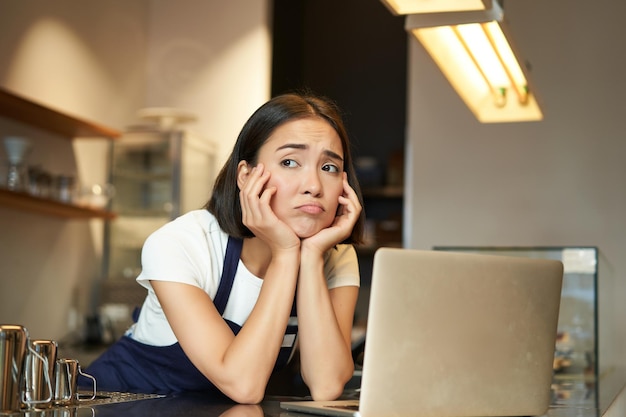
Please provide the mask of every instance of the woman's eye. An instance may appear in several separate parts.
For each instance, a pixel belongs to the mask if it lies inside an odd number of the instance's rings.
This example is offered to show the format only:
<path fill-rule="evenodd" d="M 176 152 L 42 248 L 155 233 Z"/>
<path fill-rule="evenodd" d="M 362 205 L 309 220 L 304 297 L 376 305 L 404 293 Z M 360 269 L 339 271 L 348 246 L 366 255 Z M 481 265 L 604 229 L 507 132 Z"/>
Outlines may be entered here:
<path fill-rule="evenodd" d="M 322 170 L 328 172 L 335 173 L 339 172 L 339 168 L 335 165 L 331 164 L 326 164 L 322 166 Z"/>
<path fill-rule="evenodd" d="M 281 164 L 286 167 L 296 167 L 297 165 L 296 161 L 295 161 L 291 159 L 287 159 L 282 161 L 281 160 Z"/>

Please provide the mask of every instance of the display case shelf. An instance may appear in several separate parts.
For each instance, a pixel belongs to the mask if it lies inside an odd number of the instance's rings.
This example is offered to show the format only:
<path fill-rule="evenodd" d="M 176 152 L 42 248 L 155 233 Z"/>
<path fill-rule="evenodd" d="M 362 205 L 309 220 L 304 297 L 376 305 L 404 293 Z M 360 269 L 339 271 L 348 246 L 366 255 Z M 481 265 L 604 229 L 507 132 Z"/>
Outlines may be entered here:
<path fill-rule="evenodd" d="M 170 220 L 172 215 L 170 210 L 149 209 L 131 208 L 120 208 L 114 211 L 120 216 L 124 216 L 128 218 L 140 218 L 144 219 L 146 218 L 165 219 Z"/>
<path fill-rule="evenodd" d="M 362 193 L 365 198 L 403 198 L 404 194 L 404 187 L 401 185 L 397 186 L 391 186 L 371 187 L 367 187 L 363 188 Z"/>
<path fill-rule="evenodd" d="M 167 182 L 171 181 L 171 172 L 140 172 L 135 170 L 125 169 L 121 169 L 117 168 L 115 173 L 115 177 L 124 180 L 139 182 L 154 182 L 156 181 Z"/>
<path fill-rule="evenodd" d="M 388 242 L 384 242 L 380 244 L 370 245 L 355 245 L 355 249 L 358 255 L 370 257 L 373 257 L 377 250 L 382 247 L 401 248 L 403 247 L 403 243 L 399 241 L 390 241 Z"/>

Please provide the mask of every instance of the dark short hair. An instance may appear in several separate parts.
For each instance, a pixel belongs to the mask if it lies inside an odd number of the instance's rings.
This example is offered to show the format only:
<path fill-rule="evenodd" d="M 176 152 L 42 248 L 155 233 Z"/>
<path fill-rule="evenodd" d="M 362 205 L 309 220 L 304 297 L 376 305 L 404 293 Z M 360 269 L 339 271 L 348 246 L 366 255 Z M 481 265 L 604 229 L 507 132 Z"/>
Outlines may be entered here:
<path fill-rule="evenodd" d="M 363 200 L 356 176 L 351 155 L 351 146 L 339 109 L 334 102 L 326 98 L 309 94 L 299 94 L 291 93 L 277 96 L 268 101 L 255 111 L 242 128 L 230 156 L 218 175 L 210 199 L 204 207 L 214 215 L 223 231 L 232 236 L 242 238 L 255 236 L 242 222 L 242 212 L 239 197 L 239 189 L 237 185 L 237 170 L 239 162 L 244 160 L 255 167 L 260 149 L 277 127 L 289 121 L 306 118 L 315 117 L 321 118 L 330 124 L 337 133 L 341 140 L 344 156 L 344 170 L 347 174 L 347 180 L 358 196 L 359 201 L 363 206 Z M 363 210 L 350 235 L 343 243 L 359 244 L 363 242 L 364 219 L 365 219 Z"/>

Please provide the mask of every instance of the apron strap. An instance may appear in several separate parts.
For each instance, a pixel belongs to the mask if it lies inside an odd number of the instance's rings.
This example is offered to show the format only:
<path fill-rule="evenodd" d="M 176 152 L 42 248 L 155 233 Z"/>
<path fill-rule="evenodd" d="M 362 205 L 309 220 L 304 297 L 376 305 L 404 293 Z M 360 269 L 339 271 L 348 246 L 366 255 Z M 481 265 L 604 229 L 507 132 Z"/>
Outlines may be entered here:
<path fill-rule="evenodd" d="M 224 261 L 224 266 L 216 295 L 213 301 L 220 315 L 223 315 L 231 292 L 239 262 L 243 244 L 243 240 L 235 237 L 229 236 Z M 289 325 L 287 326 L 283 341 L 275 366 L 275 370 L 282 368 L 289 362 L 294 352 L 295 343 L 298 331 L 296 301 L 295 296 L 292 306 L 291 317 Z M 238 334 L 241 328 L 239 325 L 224 318 L 234 334 Z"/>
<path fill-rule="evenodd" d="M 229 236 L 228 239 L 224 262 L 224 265 L 218 288 L 214 301 L 214 303 L 220 315 L 223 315 L 231 292 L 238 264 L 243 243 L 243 240 Z M 142 307 L 136 306 L 132 314 L 133 322 L 137 323 Z"/>
<path fill-rule="evenodd" d="M 225 255 L 224 264 L 219 286 L 215 297 L 213 301 L 220 315 L 223 315 L 231 292 L 239 261 L 243 243 L 244 240 L 229 236 Z"/>

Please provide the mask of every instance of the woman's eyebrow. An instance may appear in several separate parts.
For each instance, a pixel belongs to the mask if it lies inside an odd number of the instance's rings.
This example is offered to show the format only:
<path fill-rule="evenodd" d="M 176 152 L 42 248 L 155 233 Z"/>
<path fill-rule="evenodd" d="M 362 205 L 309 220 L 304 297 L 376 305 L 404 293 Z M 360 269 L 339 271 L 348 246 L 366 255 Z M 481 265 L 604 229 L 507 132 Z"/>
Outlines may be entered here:
<path fill-rule="evenodd" d="M 278 151 L 284 149 L 292 149 L 305 150 L 309 148 L 309 146 L 305 144 L 289 143 L 282 145 L 276 149 Z M 327 156 L 331 158 L 339 160 L 343 162 L 343 157 L 338 154 L 337 153 L 330 150 L 324 150 L 323 153 Z"/>
<path fill-rule="evenodd" d="M 339 160 L 339 161 L 343 162 L 343 158 L 338 154 L 330 150 L 324 150 L 324 155 L 325 153 L 328 157 Z"/>
<path fill-rule="evenodd" d="M 297 149 L 304 150 L 308 149 L 308 145 L 302 144 L 291 143 L 287 143 L 278 147 L 276 150 L 278 151 L 284 149 Z"/>

